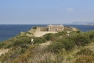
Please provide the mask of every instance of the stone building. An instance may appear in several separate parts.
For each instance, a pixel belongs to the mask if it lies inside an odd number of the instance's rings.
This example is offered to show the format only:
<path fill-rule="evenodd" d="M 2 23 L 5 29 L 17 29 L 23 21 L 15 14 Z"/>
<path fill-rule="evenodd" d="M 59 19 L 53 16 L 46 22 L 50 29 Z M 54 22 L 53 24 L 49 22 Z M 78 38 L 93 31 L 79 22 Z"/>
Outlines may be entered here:
<path fill-rule="evenodd" d="M 62 25 L 49 25 L 47 27 L 49 32 L 50 31 L 56 31 L 54 32 L 63 31 L 64 30 L 64 26 Z"/>

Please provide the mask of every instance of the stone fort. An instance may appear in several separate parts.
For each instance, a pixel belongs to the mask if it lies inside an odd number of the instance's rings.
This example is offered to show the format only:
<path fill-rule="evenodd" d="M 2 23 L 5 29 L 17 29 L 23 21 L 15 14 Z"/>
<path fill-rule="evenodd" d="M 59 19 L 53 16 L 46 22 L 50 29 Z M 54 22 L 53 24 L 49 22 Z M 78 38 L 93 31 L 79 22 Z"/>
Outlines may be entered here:
<path fill-rule="evenodd" d="M 63 31 L 64 30 L 64 26 L 62 25 L 48 25 L 45 27 L 37 27 L 37 30 L 42 31 L 51 31 L 56 32 Z"/>
<path fill-rule="evenodd" d="M 64 26 L 62 25 L 48 25 L 47 27 L 48 31 L 54 31 L 58 32 L 59 31 L 63 31 L 64 30 Z"/>

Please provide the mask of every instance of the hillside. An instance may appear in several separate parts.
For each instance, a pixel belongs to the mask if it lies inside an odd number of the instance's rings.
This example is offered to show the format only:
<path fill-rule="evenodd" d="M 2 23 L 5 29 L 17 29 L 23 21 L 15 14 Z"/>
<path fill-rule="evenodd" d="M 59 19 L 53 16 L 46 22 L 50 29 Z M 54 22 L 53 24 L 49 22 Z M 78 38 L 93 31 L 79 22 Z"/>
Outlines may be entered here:
<path fill-rule="evenodd" d="M 0 43 L 0 48 L 1 48 L 0 52 L 2 50 L 6 50 L 6 53 L 2 54 L 1 54 L 0 58 L 0 62 L 3 63 L 94 63 L 94 31 L 82 32 L 78 30 L 74 31 L 71 31 L 67 36 L 69 29 L 67 26 L 66 30 L 60 32 L 54 33 L 49 33 L 39 37 L 34 36 L 37 30 L 36 29 L 32 29 L 26 32 L 22 32 L 16 36 L 10 39 Z M 33 38 L 34 40 L 34 45 L 31 45 L 30 39 Z"/>

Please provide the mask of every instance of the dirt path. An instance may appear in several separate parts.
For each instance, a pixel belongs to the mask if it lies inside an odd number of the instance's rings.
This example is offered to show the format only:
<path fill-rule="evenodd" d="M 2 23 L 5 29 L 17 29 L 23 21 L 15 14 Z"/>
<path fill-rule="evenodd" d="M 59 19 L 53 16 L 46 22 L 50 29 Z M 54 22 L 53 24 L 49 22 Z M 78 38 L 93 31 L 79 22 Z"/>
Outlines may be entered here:
<path fill-rule="evenodd" d="M 46 32 L 40 31 L 36 31 L 34 35 L 36 36 L 34 37 L 40 37 L 48 33 L 58 33 L 56 32 Z"/>
<path fill-rule="evenodd" d="M 9 49 L 0 49 L 0 56 L 3 54 L 7 53 Z"/>
<path fill-rule="evenodd" d="M 43 43 L 39 45 L 41 47 L 39 48 L 43 48 L 42 49 L 47 47 L 47 46 L 51 44 L 51 41 L 49 41 L 44 43 Z"/>
<path fill-rule="evenodd" d="M 39 44 L 34 48 L 34 53 L 38 53 L 41 52 L 47 48 L 51 43 L 51 41 L 47 41 L 47 42 Z"/>
<path fill-rule="evenodd" d="M 33 51 L 35 55 L 31 57 L 33 58 L 30 59 L 32 63 L 36 63 L 41 62 L 41 60 L 47 61 L 44 59 L 51 58 L 52 58 L 53 60 L 54 56 L 52 53 L 48 52 L 44 52 L 47 47 L 51 44 L 51 41 L 47 41 L 47 42 L 39 44 L 33 49 Z"/>
<path fill-rule="evenodd" d="M 58 32 L 50 31 L 42 31 L 36 30 L 36 32 L 34 34 L 35 37 L 40 37 L 48 33 L 56 33 Z"/>

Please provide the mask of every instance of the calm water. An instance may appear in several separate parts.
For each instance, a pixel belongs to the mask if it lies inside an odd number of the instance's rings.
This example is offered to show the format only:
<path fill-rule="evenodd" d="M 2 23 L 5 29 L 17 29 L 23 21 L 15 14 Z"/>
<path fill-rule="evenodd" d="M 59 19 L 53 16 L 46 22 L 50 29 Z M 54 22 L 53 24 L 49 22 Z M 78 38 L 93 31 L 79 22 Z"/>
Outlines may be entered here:
<path fill-rule="evenodd" d="M 29 30 L 34 26 L 47 26 L 45 25 L 0 25 L 0 42 L 8 39 L 13 37 L 18 34 L 22 31 L 24 31 L 24 32 Z M 68 26 L 72 26 L 77 28 L 84 32 L 92 30 L 94 30 L 94 26 L 90 26 L 80 25 L 65 25 Z"/>
<path fill-rule="evenodd" d="M 94 26 L 90 26 L 84 25 L 68 25 L 66 26 L 71 26 L 75 27 L 84 32 L 85 32 L 89 31 L 94 30 Z"/>

